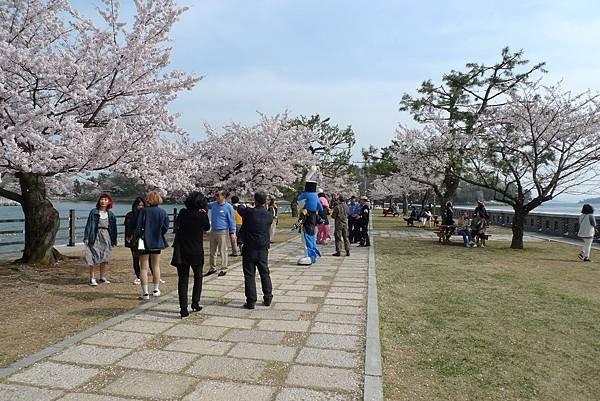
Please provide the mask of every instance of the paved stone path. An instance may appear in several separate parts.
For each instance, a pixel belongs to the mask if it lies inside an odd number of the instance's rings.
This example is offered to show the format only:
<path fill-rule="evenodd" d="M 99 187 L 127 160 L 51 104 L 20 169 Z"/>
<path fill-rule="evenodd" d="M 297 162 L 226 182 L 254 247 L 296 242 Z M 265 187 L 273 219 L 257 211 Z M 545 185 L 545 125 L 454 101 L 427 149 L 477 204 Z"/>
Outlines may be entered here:
<path fill-rule="evenodd" d="M 297 266 L 296 259 L 304 252 L 298 237 L 273 249 L 270 256 L 271 274 L 274 287 L 274 300 L 270 308 L 259 305 L 252 311 L 240 308 L 244 301 L 243 278 L 240 267 L 234 268 L 224 277 L 212 277 L 205 281 L 202 297 L 203 310 L 183 320 L 179 319 L 177 298 L 173 293 L 160 303 L 54 353 L 34 364 L 9 375 L 0 381 L 0 400 L 65 401 L 183 400 L 238 401 L 328 401 L 357 400 L 363 398 L 366 316 L 369 248 L 353 248 L 353 256 L 345 258 L 324 257 L 315 265 L 308 268 Z M 330 245 L 321 250 L 325 256 L 334 251 Z"/>

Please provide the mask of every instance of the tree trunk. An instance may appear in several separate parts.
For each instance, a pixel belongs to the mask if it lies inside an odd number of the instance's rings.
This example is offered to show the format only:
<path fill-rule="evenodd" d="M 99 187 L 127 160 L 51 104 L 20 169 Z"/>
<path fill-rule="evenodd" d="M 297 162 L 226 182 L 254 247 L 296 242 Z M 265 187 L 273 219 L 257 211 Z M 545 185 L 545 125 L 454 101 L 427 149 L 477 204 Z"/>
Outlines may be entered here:
<path fill-rule="evenodd" d="M 513 234 L 510 248 L 514 249 L 523 249 L 523 239 L 525 219 L 527 215 L 527 213 L 523 207 L 514 206 L 514 214 L 512 224 L 512 232 Z"/>
<path fill-rule="evenodd" d="M 298 206 L 297 197 L 295 196 L 290 203 L 291 213 L 292 217 L 298 217 Z"/>
<path fill-rule="evenodd" d="M 443 180 L 442 185 L 442 190 L 440 196 L 440 213 L 442 217 L 442 221 L 445 219 L 447 211 L 446 203 L 452 202 L 455 195 L 458 189 L 460 182 L 460 178 L 459 178 L 451 172 L 447 171 Z"/>
<path fill-rule="evenodd" d="M 18 175 L 22 197 L 22 201 L 21 205 L 25 216 L 25 247 L 21 261 L 24 263 L 54 264 L 57 260 L 58 253 L 53 248 L 60 223 L 59 214 L 47 197 L 46 189 L 43 176 L 29 173 L 19 173 Z"/>
<path fill-rule="evenodd" d="M 406 193 L 402 196 L 403 213 L 405 216 L 408 212 L 408 197 Z"/>

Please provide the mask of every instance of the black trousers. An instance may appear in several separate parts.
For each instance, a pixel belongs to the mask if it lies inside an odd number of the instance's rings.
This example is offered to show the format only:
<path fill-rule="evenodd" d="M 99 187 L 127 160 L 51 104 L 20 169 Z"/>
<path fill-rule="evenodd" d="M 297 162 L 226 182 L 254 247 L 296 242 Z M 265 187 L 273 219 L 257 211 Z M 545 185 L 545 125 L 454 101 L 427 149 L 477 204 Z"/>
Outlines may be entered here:
<path fill-rule="evenodd" d="M 132 256 L 132 261 L 133 267 L 135 274 L 138 279 L 140 278 L 140 264 L 139 260 L 140 252 L 134 248 L 130 248 L 130 249 Z M 152 274 L 153 274 L 151 258 L 149 258 L 149 269 L 151 273 Z"/>
<path fill-rule="evenodd" d="M 249 249 L 244 246 L 242 254 L 242 261 L 244 277 L 246 302 L 250 304 L 255 304 L 257 300 L 256 285 L 255 279 L 256 269 L 258 270 L 260 277 L 263 295 L 263 300 L 268 302 L 273 298 L 272 291 L 272 284 L 268 267 L 268 249 Z"/>
<path fill-rule="evenodd" d="M 349 243 L 353 243 L 357 242 L 358 238 L 356 236 L 356 232 L 355 228 L 356 224 L 355 220 L 351 217 L 349 217 L 348 220 L 348 231 Z"/>
<path fill-rule="evenodd" d="M 192 305 L 198 305 L 199 303 L 202 289 L 203 271 L 203 263 L 198 265 L 185 265 L 177 266 L 178 278 L 178 293 L 180 308 L 183 311 L 187 311 L 188 303 L 187 293 L 188 293 L 189 278 L 190 266 L 194 274 L 192 296 Z"/>
<path fill-rule="evenodd" d="M 370 240 L 368 230 L 368 225 L 359 225 L 360 233 L 360 243 L 361 245 L 370 246 Z"/>

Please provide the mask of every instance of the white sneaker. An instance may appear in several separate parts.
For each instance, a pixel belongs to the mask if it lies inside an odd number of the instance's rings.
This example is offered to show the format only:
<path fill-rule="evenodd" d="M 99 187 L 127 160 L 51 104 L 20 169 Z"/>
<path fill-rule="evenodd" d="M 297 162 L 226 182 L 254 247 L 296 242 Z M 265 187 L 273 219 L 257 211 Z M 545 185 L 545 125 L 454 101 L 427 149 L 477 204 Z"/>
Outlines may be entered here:
<path fill-rule="evenodd" d="M 99 285 L 100 284 L 110 284 L 110 282 L 107 278 L 103 277 L 98 280 Z"/>
<path fill-rule="evenodd" d="M 155 297 L 159 297 L 161 294 L 160 290 L 154 290 L 152 295 Z"/>
<path fill-rule="evenodd" d="M 147 293 L 144 294 L 139 297 L 139 299 L 144 300 L 149 300 L 150 298 L 149 299 L 149 294 Z"/>
<path fill-rule="evenodd" d="M 137 278 L 133 281 L 133 284 L 138 285 L 142 284 L 141 283 L 141 280 L 138 278 Z"/>
<path fill-rule="evenodd" d="M 93 278 L 89 281 L 89 285 L 92 286 L 97 286 L 98 284 L 95 278 Z"/>

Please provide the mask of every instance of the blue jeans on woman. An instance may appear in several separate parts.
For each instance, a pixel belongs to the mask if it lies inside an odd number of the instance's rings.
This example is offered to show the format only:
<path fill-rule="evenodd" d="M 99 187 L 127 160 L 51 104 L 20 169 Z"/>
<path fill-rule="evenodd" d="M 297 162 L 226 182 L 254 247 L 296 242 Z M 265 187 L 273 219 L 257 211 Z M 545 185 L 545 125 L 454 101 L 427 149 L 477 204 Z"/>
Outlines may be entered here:
<path fill-rule="evenodd" d="M 471 240 L 470 234 L 471 234 L 469 229 L 465 228 L 464 228 L 456 232 L 461 235 L 462 235 L 465 246 L 467 246 Z"/>

